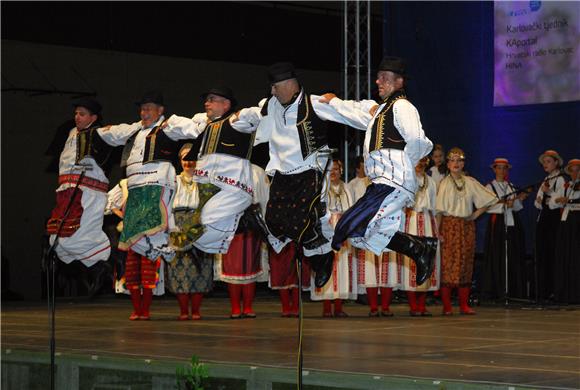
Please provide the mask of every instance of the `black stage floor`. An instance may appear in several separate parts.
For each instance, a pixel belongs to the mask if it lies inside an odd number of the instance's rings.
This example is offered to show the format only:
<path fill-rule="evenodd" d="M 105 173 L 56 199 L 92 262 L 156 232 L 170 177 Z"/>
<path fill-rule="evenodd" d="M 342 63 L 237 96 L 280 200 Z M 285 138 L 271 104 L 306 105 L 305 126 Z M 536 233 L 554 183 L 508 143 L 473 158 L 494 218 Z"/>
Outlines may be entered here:
<path fill-rule="evenodd" d="M 407 305 L 399 304 L 392 306 L 395 316 L 391 318 L 367 318 L 367 306 L 349 303 L 344 306 L 350 318 L 321 318 L 321 303 L 306 302 L 304 310 L 304 370 L 460 381 L 464 383 L 499 383 L 536 388 L 580 388 L 580 308 L 479 307 L 477 316 L 440 317 L 441 306 L 432 306 L 433 318 L 408 317 Z M 296 365 L 297 319 L 281 318 L 278 300 L 270 297 L 258 297 L 255 303 L 256 319 L 229 320 L 228 316 L 229 302 L 226 298 L 208 298 L 202 306 L 202 321 L 177 321 L 177 302 L 167 297 L 153 300 L 151 321 L 129 321 L 130 303 L 127 296 L 112 298 L 100 298 L 92 302 L 57 301 L 56 346 L 58 352 L 119 358 L 185 361 L 195 354 L 205 362 L 291 369 Z M 48 352 L 49 330 L 46 305 L 10 302 L 2 306 L 2 350 Z"/>

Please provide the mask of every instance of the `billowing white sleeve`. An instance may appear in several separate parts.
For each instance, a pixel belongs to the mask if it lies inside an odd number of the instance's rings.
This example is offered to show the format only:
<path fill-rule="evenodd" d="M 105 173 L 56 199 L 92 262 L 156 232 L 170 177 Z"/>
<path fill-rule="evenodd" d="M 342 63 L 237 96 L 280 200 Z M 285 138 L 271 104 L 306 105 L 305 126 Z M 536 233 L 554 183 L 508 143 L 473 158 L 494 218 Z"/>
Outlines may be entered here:
<path fill-rule="evenodd" d="M 190 118 L 173 115 L 167 120 L 167 127 L 163 130 L 168 137 L 175 141 L 185 139 L 195 139 L 204 131 L 207 124 L 207 117 L 206 113 L 199 113 Z"/>
<path fill-rule="evenodd" d="M 514 199 L 513 207 L 512 208 L 515 212 L 519 211 L 523 209 L 523 204 L 521 200 L 516 198 L 517 199 Z M 514 189 L 515 190 L 513 186 L 511 186 L 513 192 Z"/>
<path fill-rule="evenodd" d="M 124 198 L 122 189 L 119 183 L 110 190 L 107 194 L 107 204 L 105 208 L 105 215 L 112 214 L 112 209 L 123 209 L 125 199 Z"/>
<path fill-rule="evenodd" d="M 138 131 L 141 127 L 141 121 L 130 124 L 124 124 L 114 125 L 109 128 L 110 129 L 102 128 L 97 129 L 97 132 L 102 139 L 108 144 L 112 146 L 120 146 L 125 144 L 130 137 Z"/>
<path fill-rule="evenodd" d="M 549 209 L 554 209 L 561 208 L 565 205 L 556 202 L 556 199 L 560 198 L 565 196 L 565 181 L 563 177 L 557 177 L 556 182 L 555 188 L 550 194 L 550 198 L 548 202 Z"/>
<path fill-rule="evenodd" d="M 498 204 L 491 206 L 486 210 L 487 213 L 494 214 L 499 214 L 503 213 L 503 204 L 498 203 Z M 491 192 L 494 192 L 493 189 L 492 185 L 493 184 L 489 183 L 484 186 Z"/>
<path fill-rule="evenodd" d="M 265 216 L 267 203 L 269 198 L 269 181 L 268 177 L 265 172 L 262 168 L 252 164 L 253 185 L 254 189 L 253 199 L 253 203 L 259 203 L 263 215 Z"/>
<path fill-rule="evenodd" d="M 252 107 L 243 109 L 238 113 L 237 120 L 232 123 L 233 118 L 230 119 L 230 123 L 235 130 L 245 133 L 251 133 L 257 129 L 261 121 L 262 117 L 260 113 L 261 109 L 260 107 Z"/>
<path fill-rule="evenodd" d="M 328 104 L 319 102 L 321 96 L 311 95 L 311 99 L 313 107 L 316 113 L 321 119 L 333 121 L 347 125 L 359 130 L 366 131 L 367 128 L 373 117 L 370 113 L 371 108 L 378 105 L 375 101 L 371 100 L 354 101 L 348 100 L 343 100 L 337 97 L 333 98 Z"/>
<path fill-rule="evenodd" d="M 410 159 L 413 164 L 417 164 L 420 159 L 429 154 L 433 147 L 433 143 L 427 138 L 423 130 L 418 111 L 411 103 L 406 100 L 402 99 L 395 102 L 393 106 L 394 125 L 406 142 L 404 151 Z"/>
<path fill-rule="evenodd" d="M 536 196 L 534 200 L 534 205 L 537 209 L 542 210 L 543 206 L 542 205 L 543 192 L 541 184 L 537 192 Z"/>
<path fill-rule="evenodd" d="M 260 122 L 257 127 L 256 134 L 254 142 L 254 146 L 262 143 L 269 142 L 275 123 L 274 119 L 272 115 L 261 115 L 261 109 L 264 104 L 270 104 L 270 100 L 266 99 L 262 99 L 257 106 L 260 108 Z"/>

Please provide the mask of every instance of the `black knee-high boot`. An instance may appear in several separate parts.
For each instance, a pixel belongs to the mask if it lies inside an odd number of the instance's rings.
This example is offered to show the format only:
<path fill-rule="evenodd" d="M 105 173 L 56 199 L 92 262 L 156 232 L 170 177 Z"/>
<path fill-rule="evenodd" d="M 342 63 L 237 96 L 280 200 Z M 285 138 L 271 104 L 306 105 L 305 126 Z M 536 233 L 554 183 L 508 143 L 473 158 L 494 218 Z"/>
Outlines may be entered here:
<path fill-rule="evenodd" d="M 432 237 L 421 237 L 401 232 L 397 232 L 386 247 L 394 251 L 402 254 L 414 260 L 417 267 L 416 285 L 422 285 L 430 276 L 433 270 L 438 240 Z"/>

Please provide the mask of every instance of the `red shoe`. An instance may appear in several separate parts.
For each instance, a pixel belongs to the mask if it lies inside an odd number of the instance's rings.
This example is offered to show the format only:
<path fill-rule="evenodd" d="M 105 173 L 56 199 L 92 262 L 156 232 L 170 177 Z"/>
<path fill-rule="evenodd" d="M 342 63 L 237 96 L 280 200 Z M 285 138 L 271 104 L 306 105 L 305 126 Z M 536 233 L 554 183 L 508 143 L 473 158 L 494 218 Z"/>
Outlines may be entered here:
<path fill-rule="evenodd" d="M 138 320 L 140 316 L 139 315 L 139 314 L 134 312 L 130 315 L 129 320 L 134 321 Z"/>
<path fill-rule="evenodd" d="M 475 309 L 474 311 L 471 307 L 467 307 L 463 309 L 460 312 L 461 315 L 476 315 Z"/>
<path fill-rule="evenodd" d="M 192 320 L 201 320 L 202 316 L 201 318 L 201 315 L 197 314 L 192 314 L 191 319 Z"/>
<path fill-rule="evenodd" d="M 189 320 L 189 315 L 187 314 L 181 314 L 178 316 L 178 320 L 181 321 Z"/>

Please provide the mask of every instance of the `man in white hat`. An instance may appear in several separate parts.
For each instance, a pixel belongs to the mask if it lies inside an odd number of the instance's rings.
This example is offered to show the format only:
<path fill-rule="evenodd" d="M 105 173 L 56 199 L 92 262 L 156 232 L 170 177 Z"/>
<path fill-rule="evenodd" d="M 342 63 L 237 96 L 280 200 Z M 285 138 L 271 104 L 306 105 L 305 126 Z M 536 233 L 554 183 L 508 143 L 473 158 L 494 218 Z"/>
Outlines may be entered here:
<path fill-rule="evenodd" d="M 565 182 L 561 172 L 563 161 L 558 152 L 554 150 L 547 150 L 538 157 L 538 159 L 547 175 L 544 179 L 543 183 L 538 190 L 534 204 L 536 208 L 540 210 L 536 227 L 536 243 L 535 255 L 537 282 L 538 300 L 551 300 L 555 291 L 553 267 L 554 262 L 555 246 L 560 218 L 562 205 L 553 201 L 553 197 L 557 193 L 564 187 Z"/>
<path fill-rule="evenodd" d="M 565 173 L 569 176 L 570 180 L 552 196 L 552 200 L 563 207 L 559 225 L 555 248 L 554 278 L 555 288 L 555 300 L 562 303 L 575 304 L 580 303 L 580 285 L 577 280 L 580 273 L 580 165 L 580 159 L 571 159 L 566 165 L 564 169 Z"/>
<path fill-rule="evenodd" d="M 484 254 L 485 271 L 482 292 L 489 299 L 505 298 L 506 260 L 506 240 L 508 244 L 508 297 L 517 298 L 524 298 L 524 284 L 526 280 L 525 269 L 525 238 L 523 228 L 517 214 L 523 207 L 522 201 L 527 197 L 528 193 L 516 191 L 514 184 L 508 181 L 508 177 L 511 166 L 507 158 L 498 157 L 490 166 L 495 174 L 495 179 L 485 186 L 500 199 L 498 203 L 488 208 L 486 212 L 489 216 L 485 237 Z"/>

